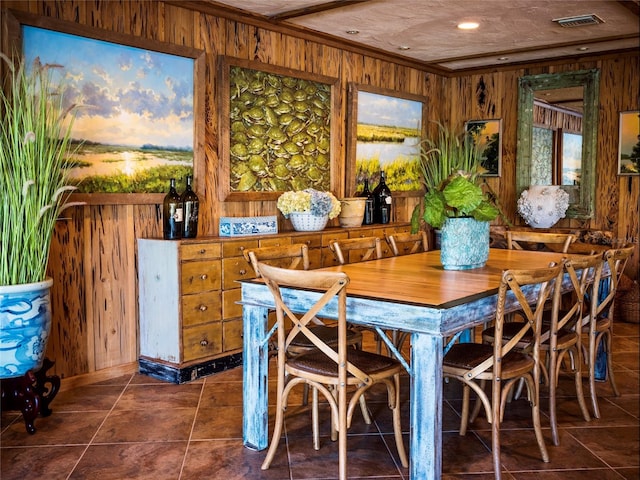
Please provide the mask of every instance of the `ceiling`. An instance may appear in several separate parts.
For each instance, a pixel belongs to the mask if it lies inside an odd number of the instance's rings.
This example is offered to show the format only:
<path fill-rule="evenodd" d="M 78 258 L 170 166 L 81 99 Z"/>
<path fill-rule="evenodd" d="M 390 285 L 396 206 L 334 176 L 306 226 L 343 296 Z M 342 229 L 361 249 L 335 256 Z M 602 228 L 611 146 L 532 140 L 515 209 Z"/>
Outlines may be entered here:
<path fill-rule="evenodd" d="M 346 48 L 364 49 L 406 59 L 443 73 L 487 68 L 552 59 L 574 58 L 587 55 L 617 52 L 640 51 L 639 24 L 640 0 L 364 0 L 208 0 L 188 3 L 220 7 L 238 16 L 293 28 L 306 34 L 318 34 L 325 40 L 338 41 Z M 553 19 L 596 14 L 603 23 L 567 27 L 561 26 Z M 478 22 L 479 26 L 476 30 L 461 30 L 456 27 L 462 21 Z"/>

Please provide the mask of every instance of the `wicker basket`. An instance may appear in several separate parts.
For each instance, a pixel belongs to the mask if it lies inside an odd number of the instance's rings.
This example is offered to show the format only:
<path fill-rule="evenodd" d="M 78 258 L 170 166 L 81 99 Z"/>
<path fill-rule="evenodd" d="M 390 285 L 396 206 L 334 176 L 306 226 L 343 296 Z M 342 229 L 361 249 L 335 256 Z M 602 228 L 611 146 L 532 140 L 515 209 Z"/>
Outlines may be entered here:
<path fill-rule="evenodd" d="M 615 303 L 616 316 L 622 321 L 630 323 L 640 323 L 640 284 L 636 281 L 626 285 L 625 288 L 616 295 L 616 305 Z"/>

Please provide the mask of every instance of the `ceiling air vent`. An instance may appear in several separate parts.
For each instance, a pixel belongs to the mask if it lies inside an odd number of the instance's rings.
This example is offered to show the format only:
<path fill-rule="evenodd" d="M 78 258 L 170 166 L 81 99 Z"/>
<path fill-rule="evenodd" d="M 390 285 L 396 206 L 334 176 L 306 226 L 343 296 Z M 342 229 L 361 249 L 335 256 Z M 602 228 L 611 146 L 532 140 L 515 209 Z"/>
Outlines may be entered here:
<path fill-rule="evenodd" d="M 595 14 L 588 14 L 586 15 L 581 15 L 569 17 L 558 18 L 551 20 L 557 23 L 563 27 L 576 27 L 580 26 L 593 25 L 603 23 L 605 21 Z"/>

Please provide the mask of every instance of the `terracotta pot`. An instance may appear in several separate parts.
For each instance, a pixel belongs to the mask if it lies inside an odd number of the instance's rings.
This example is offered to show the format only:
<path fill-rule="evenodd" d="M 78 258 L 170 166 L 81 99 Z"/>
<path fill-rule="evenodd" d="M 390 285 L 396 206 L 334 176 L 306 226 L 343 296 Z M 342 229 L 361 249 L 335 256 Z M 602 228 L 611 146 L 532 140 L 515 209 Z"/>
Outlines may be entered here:
<path fill-rule="evenodd" d="M 363 220 L 365 211 L 366 199 L 365 197 L 348 197 L 340 200 L 341 206 L 341 211 L 339 215 L 339 220 L 340 226 L 345 228 L 352 227 L 361 227 Z"/>

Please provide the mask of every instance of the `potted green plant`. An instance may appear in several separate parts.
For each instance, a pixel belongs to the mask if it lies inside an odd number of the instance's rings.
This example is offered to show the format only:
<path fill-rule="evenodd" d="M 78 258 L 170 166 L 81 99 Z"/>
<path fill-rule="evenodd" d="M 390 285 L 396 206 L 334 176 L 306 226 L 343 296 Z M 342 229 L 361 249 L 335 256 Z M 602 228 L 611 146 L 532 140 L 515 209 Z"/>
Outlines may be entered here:
<path fill-rule="evenodd" d="M 37 58 L 29 68 L 22 62 L 16 67 L 7 56 L 0 54 L 9 67 L 4 90 L 0 91 L 0 109 L 2 116 L 0 135 L 0 261 L 0 378 L 19 377 L 42 366 L 50 328 L 51 316 L 49 295 L 52 279 L 46 276 L 50 245 L 56 221 L 61 211 L 75 203 L 68 203 L 68 196 L 75 187 L 69 185 L 66 165 L 70 148 L 74 106 L 65 107 L 60 81 L 55 81 L 54 72 L 60 65 L 42 65 Z"/>
<path fill-rule="evenodd" d="M 488 258 L 489 246 L 489 223 L 502 213 L 492 192 L 484 192 L 481 174 L 485 171 L 481 164 L 481 153 L 475 143 L 464 131 L 459 133 L 438 124 L 438 137 L 434 140 L 428 139 L 423 141 L 420 154 L 420 166 L 426 192 L 422 203 L 416 206 L 412 216 L 412 230 L 417 232 L 421 219 L 436 229 L 441 229 L 441 259 L 445 269 L 464 269 L 482 267 Z"/>

